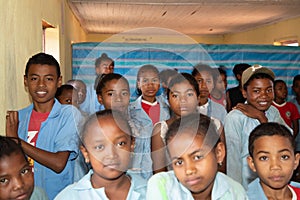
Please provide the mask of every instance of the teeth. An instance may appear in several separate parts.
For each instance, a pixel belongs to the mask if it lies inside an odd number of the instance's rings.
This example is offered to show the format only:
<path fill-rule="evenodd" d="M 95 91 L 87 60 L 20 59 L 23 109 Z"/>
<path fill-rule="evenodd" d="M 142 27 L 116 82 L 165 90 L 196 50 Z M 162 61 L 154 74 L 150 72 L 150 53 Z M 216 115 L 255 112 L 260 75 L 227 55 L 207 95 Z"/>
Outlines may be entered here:
<path fill-rule="evenodd" d="M 46 92 L 44 91 L 38 91 L 37 94 L 46 94 Z"/>
<path fill-rule="evenodd" d="M 261 102 L 258 104 L 263 105 L 267 105 L 267 102 Z"/>

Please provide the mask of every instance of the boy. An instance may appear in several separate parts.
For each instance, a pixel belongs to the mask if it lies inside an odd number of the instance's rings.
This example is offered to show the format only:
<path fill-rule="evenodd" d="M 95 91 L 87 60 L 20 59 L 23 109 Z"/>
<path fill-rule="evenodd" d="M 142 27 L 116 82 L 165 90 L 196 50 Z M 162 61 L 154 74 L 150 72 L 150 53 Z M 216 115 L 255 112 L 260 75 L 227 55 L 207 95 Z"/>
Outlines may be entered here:
<path fill-rule="evenodd" d="M 250 200 L 285 199 L 285 200 L 300 199 L 300 183 L 290 182 L 293 172 L 298 166 L 300 155 L 295 153 L 295 143 L 292 135 L 289 129 L 284 126 L 273 122 L 270 123 L 264 123 L 256 127 L 251 133 L 249 137 L 249 144 L 248 148 L 250 156 L 247 157 L 248 164 L 251 169 L 258 174 L 258 178 L 249 184 L 248 191 L 247 193 Z"/>
<path fill-rule="evenodd" d="M 285 125 L 284 119 L 283 121 L 278 110 L 271 105 L 274 97 L 273 87 L 273 83 L 275 75 L 270 69 L 258 65 L 254 65 L 243 72 L 242 79 L 243 95 L 246 99 L 246 103 L 244 104 L 239 103 L 226 117 L 224 126 L 226 139 L 227 151 L 227 174 L 235 180 L 243 184 L 246 190 L 248 185 L 257 175 L 249 169 L 246 158 L 248 155 L 248 137 L 250 133 L 255 127 L 261 123 L 274 121 Z"/>
<path fill-rule="evenodd" d="M 15 137 L 19 137 L 25 153 L 29 156 L 31 165 L 34 173 L 35 185 L 44 188 L 50 200 L 54 198 L 56 194 L 69 184 L 73 183 L 74 165 L 74 161 L 78 152 L 78 135 L 74 116 L 79 116 L 79 111 L 72 106 L 68 105 L 62 105 L 54 98 L 57 88 L 61 85 L 62 79 L 59 65 L 53 56 L 43 53 L 38 53 L 29 59 L 26 66 L 24 78 L 24 84 L 28 91 L 32 99 L 33 103 L 24 109 L 18 111 L 8 111 L 7 115 L 6 132 L 7 136 Z"/>

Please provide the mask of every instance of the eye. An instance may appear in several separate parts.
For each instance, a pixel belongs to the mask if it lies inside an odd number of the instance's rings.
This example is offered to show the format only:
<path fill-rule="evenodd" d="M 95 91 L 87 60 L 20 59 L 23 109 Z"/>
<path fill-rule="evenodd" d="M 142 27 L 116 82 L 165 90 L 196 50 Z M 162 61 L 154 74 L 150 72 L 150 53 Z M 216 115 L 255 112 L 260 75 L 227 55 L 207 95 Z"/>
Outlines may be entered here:
<path fill-rule="evenodd" d="M 173 164 L 176 166 L 180 166 L 183 165 L 183 160 L 176 160 L 176 162 L 175 160 Z"/>
<path fill-rule="evenodd" d="M 281 158 L 283 160 L 287 160 L 291 157 L 288 155 L 282 155 Z"/>
<path fill-rule="evenodd" d="M 104 145 L 100 145 L 102 144 L 95 146 L 95 149 L 98 150 L 103 150 L 104 149 Z"/>
<path fill-rule="evenodd" d="M 21 170 L 21 174 L 24 175 L 28 173 L 29 171 L 30 173 L 30 169 L 28 168 L 23 168 L 25 169 Z"/>
<path fill-rule="evenodd" d="M 267 93 L 272 93 L 273 91 L 273 89 L 269 89 L 268 88 Z"/>
<path fill-rule="evenodd" d="M 188 93 L 187 96 L 192 97 L 190 96 L 194 96 L 194 93 L 190 92 L 192 93 Z"/>
<path fill-rule="evenodd" d="M 128 143 L 125 141 L 120 141 L 122 142 L 118 142 L 117 145 L 117 146 L 122 147 L 126 145 Z"/>
<path fill-rule="evenodd" d="M 129 94 L 129 92 L 125 91 L 123 93 L 122 91 L 122 96 L 128 96 Z"/>
<path fill-rule="evenodd" d="M 174 98 L 178 98 L 178 94 L 174 94 L 174 92 L 171 97 Z"/>
<path fill-rule="evenodd" d="M 66 102 L 66 103 L 70 103 L 68 104 L 72 103 L 72 100 L 71 99 L 67 99 Z"/>
<path fill-rule="evenodd" d="M 3 185 L 8 183 L 8 179 L 6 178 L 1 178 L 0 180 L 0 184 L 4 184 Z"/>
<path fill-rule="evenodd" d="M 260 162 L 261 161 L 265 161 L 268 160 L 268 157 L 266 156 L 263 156 L 259 157 Z"/>
<path fill-rule="evenodd" d="M 158 83 L 159 81 L 159 79 L 158 78 L 154 78 L 153 80 L 152 78 L 152 83 Z"/>
<path fill-rule="evenodd" d="M 29 80 L 34 81 L 38 79 L 35 77 L 33 77 Z"/>
<path fill-rule="evenodd" d="M 204 158 L 204 156 L 202 155 L 195 155 L 194 158 L 194 160 L 200 160 Z"/>
<path fill-rule="evenodd" d="M 46 80 L 48 81 L 52 81 L 55 80 L 51 77 L 47 77 Z"/>

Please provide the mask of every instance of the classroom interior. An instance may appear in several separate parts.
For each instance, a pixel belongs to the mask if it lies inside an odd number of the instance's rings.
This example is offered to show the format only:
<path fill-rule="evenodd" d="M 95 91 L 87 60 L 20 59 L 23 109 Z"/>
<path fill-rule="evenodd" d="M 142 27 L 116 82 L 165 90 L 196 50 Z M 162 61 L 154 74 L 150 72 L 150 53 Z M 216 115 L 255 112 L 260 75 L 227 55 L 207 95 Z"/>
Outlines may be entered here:
<path fill-rule="evenodd" d="M 1 5 L 0 10 L 0 23 L 1 27 L 0 42 L 0 54 L 2 58 L 0 61 L 1 65 L 0 70 L 0 86 L 2 93 L 0 97 L 0 110 L 3 114 L 0 117 L 1 136 L 5 134 L 5 115 L 7 110 L 17 110 L 26 106 L 31 102 L 23 83 L 23 78 L 25 65 L 29 57 L 39 52 L 45 51 L 51 53 L 52 48 L 56 49 L 54 53 L 60 64 L 63 77 L 63 82 L 72 78 L 72 44 L 86 42 L 101 42 L 111 38 L 114 34 L 103 34 L 87 33 L 82 27 L 80 23 L 70 8 L 67 0 L 8 0 L 0 0 Z M 264 45 L 272 45 L 281 40 L 290 39 L 300 41 L 300 17 L 294 18 L 236 33 L 226 34 L 202 35 L 187 35 L 200 44 L 241 44 Z M 49 37 L 47 43 L 55 46 L 45 50 L 45 34 Z M 158 42 L 162 42 L 160 37 L 151 36 L 153 43 Z M 163 41 L 171 43 L 177 39 L 168 40 L 169 37 L 165 36 Z M 115 39 L 119 42 L 122 42 L 122 37 Z"/>

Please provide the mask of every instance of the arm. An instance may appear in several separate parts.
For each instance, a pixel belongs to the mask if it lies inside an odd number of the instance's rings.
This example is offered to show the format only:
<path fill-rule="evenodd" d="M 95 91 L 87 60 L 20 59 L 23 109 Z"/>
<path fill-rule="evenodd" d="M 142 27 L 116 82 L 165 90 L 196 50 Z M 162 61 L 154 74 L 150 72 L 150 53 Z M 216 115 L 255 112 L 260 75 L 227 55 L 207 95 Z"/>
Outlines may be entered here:
<path fill-rule="evenodd" d="M 25 153 L 30 157 L 41 164 L 51 169 L 57 173 L 60 173 L 64 169 L 70 154 L 70 152 L 66 151 L 57 152 L 55 153 L 49 152 L 33 146 L 23 140 L 21 140 L 21 145 Z M 16 111 L 9 111 L 7 112 L 6 121 L 6 136 L 19 138 L 18 137 L 18 112 Z"/>
<path fill-rule="evenodd" d="M 268 122 L 268 120 L 264 113 L 263 112 L 248 104 L 246 104 L 238 103 L 234 108 L 234 109 L 238 109 L 239 110 L 244 114 L 249 117 L 252 118 L 256 119 L 260 121 L 260 123 L 264 123 Z"/>
<path fill-rule="evenodd" d="M 292 120 L 292 123 L 293 135 L 295 139 L 298 134 L 299 128 L 299 124 L 298 119 L 294 119 L 296 120 Z"/>
<path fill-rule="evenodd" d="M 226 143 L 225 134 L 223 126 L 221 126 L 218 131 L 220 132 L 220 139 L 222 143 L 223 141 L 225 148 L 226 153 L 225 156 L 224 160 L 221 167 L 220 165 L 219 167 L 219 171 L 225 173 L 226 175 L 226 165 L 227 161 L 226 163 L 227 156 Z"/>
<path fill-rule="evenodd" d="M 161 137 L 161 123 L 159 123 L 155 125 L 152 132 L 151 143 L 151 156 L 153 163 L 153 167 L 152 167 L 154 175 L 155 174 L 163 171 L 167 171 L 166 154 L 166 150 L 165 152 L 166 147 Z"/>

